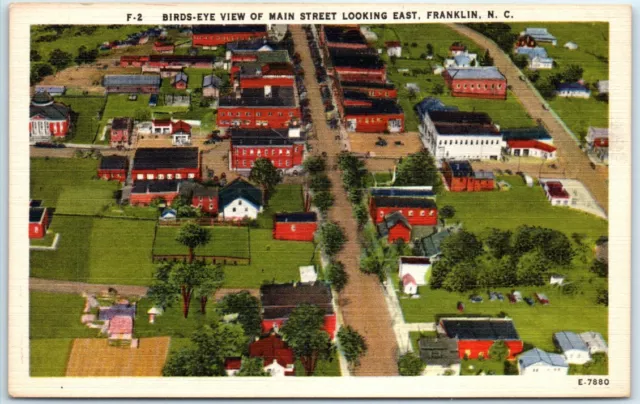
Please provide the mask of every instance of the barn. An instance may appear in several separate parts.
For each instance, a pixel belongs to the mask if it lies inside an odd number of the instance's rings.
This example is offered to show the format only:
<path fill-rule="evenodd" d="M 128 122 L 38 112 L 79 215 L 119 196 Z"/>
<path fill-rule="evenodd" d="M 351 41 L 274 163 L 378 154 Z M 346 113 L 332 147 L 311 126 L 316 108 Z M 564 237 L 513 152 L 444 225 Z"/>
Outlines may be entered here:
<path fill-rule="evenodd" d="M 103 79 L 103 85 L 107 93 L 132 93 L 130 94 L 144 93 L 155 94 L 159 92 L 161 81 L 160 75 L 106 75 Z"/>
<path fill-rule="evenodd" d="M 129 201 L 132 206 L 148 206 L 153 200 L 162 199 L 169 206 L 176 197 L 177 197 L 180 191 L 181 182 L 176 180 L 160 180 L 154 181 L 143 180 L 135 182 L 132 188 Z"/>
<path fill-rule="evenodd" d="M 495 189 L 495 177 L 492 172 L 479 170 L 474 172 L 470 162 L 466 161 L 447 161 L 443 162 L 442 172 L 448 187 L 451 192 L 463 192 L 490 191 Z"/>
<path fill-rule="evenodd" d="M 194 25 L 192 29 L 192 46 L 200 46 L 209 47 L 220 46 L 232 42 L 247 40 L 257 38 L 267 38 L 267 25 Z"/>
<path fill-rule="evenodd" d="M 523 351 L 523 343 L 511 319 L 503 318 L 441 318 L 437 326 L 439 334 L 444 334 L 449 338 L 456 338 L 458 342 L 458 351 L 460 358 L 476 359 L 481 357 L 488 358 L 491 346 L 497 341 L 504 341 L 509 350 L 508 358 L 513 359 Z"/>
<path fill-rule="evenodd" d="M 315 232 L 317 229 L 317 214 L 314 212 L 300 212 L 296 213 L 284 213 L 276 214 L 274 218 L 273 238 L 280 240 L 303 241 L 313 241 Z"/>
<path fill-rule="evenodd" d="M 46 234 L 49 223 L 49 217 L 47 208 L 41 206 L 41 201 L 37 200 L 30 201 L 29 216 L 29 239 L 35 239 L 44 238 Z"/>
<path fill-rule="evenodd" d="M 123 183 L 126 181 L 129 162 L 127 156 L 110 155 L 112 156 L 104 156 L 101 158 L 97 172 L 98 177 L 105 180 L 116 180 Z"/>
<path fill-rule="evenodd" d="M 141 148 L 137 149 L 133 159 L 132 174 L 133 181 L 144 180 L 148 180 L 197 179 L 201 179 L 200 166 L 200 155 L 198 147 L 186 147 L 177 149 L 173 148 Z"/>
<path fill-rule="evenodd" d="M 369 204 L 369 212 L 374 223 L 378 224 L 384 221 L 385 216 L 394 212 L 400 212 L 407 220 L 412 225 L 429 226 L 433 226 L 437 225 L 438 219 L 437 208 L 434 200 L 429 198 L 407 197 L 371 196 Z"/>

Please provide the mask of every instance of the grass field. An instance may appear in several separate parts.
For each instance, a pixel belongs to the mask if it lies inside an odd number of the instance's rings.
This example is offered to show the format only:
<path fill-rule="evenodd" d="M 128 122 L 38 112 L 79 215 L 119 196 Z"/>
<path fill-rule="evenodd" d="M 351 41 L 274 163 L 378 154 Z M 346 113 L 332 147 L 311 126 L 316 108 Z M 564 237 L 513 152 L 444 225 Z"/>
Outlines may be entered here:
<path fill-rule="evenodd" d="M 440 99 L 447 105 L 456 106 L 463 111 L 487 112 L 495 123 L 503 127 L 513 128 L 534 126 L 534 122 L 514 95 L 510 91 L 506 100 L 491 100 L 456 97 L 450 96 L 442 76 L 431 74 L 431 66 L 438 64 L 442 65 L 444 58 L 449 57 L 449 46 L 456 41 L 464 43 L 468 48 L 469 52 L 478 53 L 478 49 L 474 43 L 444 25 L 438 24 L 401 24 L 390 26 L 376 26 L 372 28 L 378 35 L 377 47 L 384 48 L 384 41 L 399 40 L 403 43 L 402 57 L 397 59 L 395 64 L 391 63 L 385 52 L 381 57 L 387 62 L 388 78 L 398 87 L 398 100 L 405 113 L 405 125 L 407 131 L 418 131 L 419 121 L 412 107 L 425 97 L 434 96 Z M 408 83 L 415 83 L 421 88 L 414 99 L 409 99 L 409 92 L 404 86 Z M 420 59 L 421 54 L 426 53 L 426 43 L 431 43 L 434 49 L 434 58 L 430 60 Z M 444 87 L 444 93 L 438 95 L 433 91 L 436 86 Z M 419 73 L 413 76 L 412 71 L 417 69 L 430 71 L 426 74 Z M 404 68 L 412 70 L 406 75 L 397 71 Z M 415 42 L 417 47 L 410 46 Z"/>
<path fill-rule="evenodd" d="M 55 234 L 56 234 L 54 229 L 49 228 L 47 232 L 43 238 L 39 239 L 30 239 L 29 242 L 31 246 L 51 246 L 55 238 Z"/>
<path fill-rule="evenodd" d="M 259 226 L 262 228 L 273 229 L 273 215 L 277 213 L 292 212 L 300 212 L 304 210 L 303 193 L 301 185 L 289 185 L 281 184 L 276 187 L 275 192 L 270 197 L 267 208 L 259 215 L 258 220 Z"/>
<path fill-rule="evenodd" d="M 66 373 L 66 368 L 73 340 L 68 338 L 63 338 L 59 339 L 34 339 L 30 340 L 30 377 L 64 377 Z"/>
<path fill-rule="evenodd" d="M 30 251 L 30 275 L 34 277 L 94 283 L 148 285 L 152 275 L 153 268 L 150 253 L 152 247 L 154 222 L 148 221 L 83 217 L 54 216 L 52 226 L 60 235 L 58 247 L 56 251 Z"/>
<path fill-rule="evenodd" d="M 92 97 L 86 96 L 74 97 L 65 96 L 61 97 L 57 97 L 56 101 L 60 102 L 70 107 L 74 114 L 78 115 L 73 127 L 71 136 L 67 136 L 65 140 L 72 143 L 91 144 L 95 142 L 100 124 L 100 114 L 104 108 L 106 101 L 105 97 Z"/>
<path fill-rule="evenodd" d="M 341 376 L 339 361 L 337 353 L 333 353 L 329 359 L 325 360 L 319 360 L 316 367 L 315 371 L 313 375 L 315 377 L 336 377 Z M 295 361 L 295 377 L 304 377 L 306 376 L 304 368 L 300 360 Z"/>
<path fill-rule="evenodd" d="M 112 94 L 108 95 L 103 117 L 103 121 L 116 117 L 130 117 L 136 119 L 146 119 L 150 118 L 150 108 L 148 104 L 150 95 L 146 94 L 138 94 L 136 101 L 130 101 L 127 94 Z"/>
<path fill-rule="evenodd" d="M 216 227 L 208 227 L 211 234 L 211 241 L 204 246 L 196 248 L 195 252 L 196 256 L 219 256 L 249 258 L 249 231 L 247 227 L 214 226 Z M 180 231 L 180 227 L 166 226 L 158 226 L 153 249 L 153 254 L 166 255 L 175 255 L 188 254 L 188 249 L 175 240 Z"/>
<path fill-rule="evenodd" d="M 149 324 L 147 312 L 153 305 L 151 301 L 147 298 L 143 298 L 138 302 L 137 311 L 137 315 L 135 325 L 135 337 L 142 338 L 158 336 L 170 336 L 179 339 L 186 339 L 186 345 L 193 332 L 203 325 L 212 323 L 218 321 L 218 316 L 215 310 L 215 302 L 211 298 L 207 306 L 207 312 L 204 316 L 200 311 L 200 302 L 194 298 L 191 303 L 189 315 L 187 319 L 183 317 L 181 300 L 177 301 L 160 316 L 156 317 L 155 324 Z"/>

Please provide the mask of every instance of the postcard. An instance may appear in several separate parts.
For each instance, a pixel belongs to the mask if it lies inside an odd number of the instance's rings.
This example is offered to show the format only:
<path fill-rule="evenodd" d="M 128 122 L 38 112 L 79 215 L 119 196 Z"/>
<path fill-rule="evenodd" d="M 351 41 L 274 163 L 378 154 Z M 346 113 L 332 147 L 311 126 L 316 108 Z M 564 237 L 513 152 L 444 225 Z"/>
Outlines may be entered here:
<path fill-rule="evenodd" d="M 9 388 L 14 397 L 623 397 L 630 395 L 631 146 L 631 8 L 627 6 L 466 5 L 420 4 L 32 4 L 10 7 Z"/>

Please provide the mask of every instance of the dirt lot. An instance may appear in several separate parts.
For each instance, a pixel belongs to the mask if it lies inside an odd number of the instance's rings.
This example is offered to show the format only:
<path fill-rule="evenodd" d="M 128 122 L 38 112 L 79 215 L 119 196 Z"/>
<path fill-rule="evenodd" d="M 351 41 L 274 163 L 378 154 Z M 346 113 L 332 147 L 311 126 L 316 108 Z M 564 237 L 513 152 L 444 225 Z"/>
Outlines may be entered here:
<path fill-rule="evenodd" d="M 163 367 L 168 353 L 170 340 L 169 336 L 139 339 L 139 348 L 115 347 L 108 346 L 107 340 L 94 338 L 84 339 L 76 339 L 73 344 L 67 368 L 66 376 L 78 377 L 87 376 L 91 377 L 108 376 L 161 376 Z"/>
<path fill-rule="evenodd" d="M 228 158 L 230 145 L 228 140 L 212 145 L 206 145 L 201 147 L 203 151 L 202 156 L 203 175 L 206 175 L 206 169 L 214 169 L 214 175 L 218 176 L 222 173 L 227 173 L 227 180 L 230 181 L 238 177 L 238 174 L 233 171 L 229 170 Z"/>
<path fill-rule="evenodd" d="M 359 133 L 352 133 L 348 134 L 351 151 L 355 153 L 370 153 L 370 157 L 393 158 L 398 158 L 403 157 L 421 150 L 423 146 L 420 140 L 417 132 L 408 132 L 404 134 L 387 135 L 383 134 Z M 382 147 L 375 144 L 378 140 L 378 136 L 387 141 L 387 146 Z M 395 142 L 402 142 L 402 145 L 396 145 Z"/>

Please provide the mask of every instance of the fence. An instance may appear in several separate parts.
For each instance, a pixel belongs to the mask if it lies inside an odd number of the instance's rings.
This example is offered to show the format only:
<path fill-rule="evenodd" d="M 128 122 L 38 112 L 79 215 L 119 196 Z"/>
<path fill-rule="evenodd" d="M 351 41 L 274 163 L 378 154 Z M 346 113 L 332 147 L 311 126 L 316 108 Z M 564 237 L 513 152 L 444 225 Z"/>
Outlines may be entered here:
<path fill-rule="evenodd" d="M 244 257 L 221 256 L 211 255 L 203 255 L 205 256 L 196 255 L 195 260 L 200 261 L 207 263 L 229 265 L 250 265 L 252 259 Z M 187 262 L 188 258 L 188 254 L 170 255 L 156 254 L 152 254 L 152 261 L 155 263 L 164 261 L 181 262 Z"/>
<path fill-rule="evenodd" d="M 159 220 L 157 225 L 161 226 L 178 227 L 185 223 L 192 222 L 202 226 L 234 227 L 249 227 L 249 223 L 242 221 L 226 221 L 210 217 L 204 218 L 189 218 L 181 219 Z"/>

